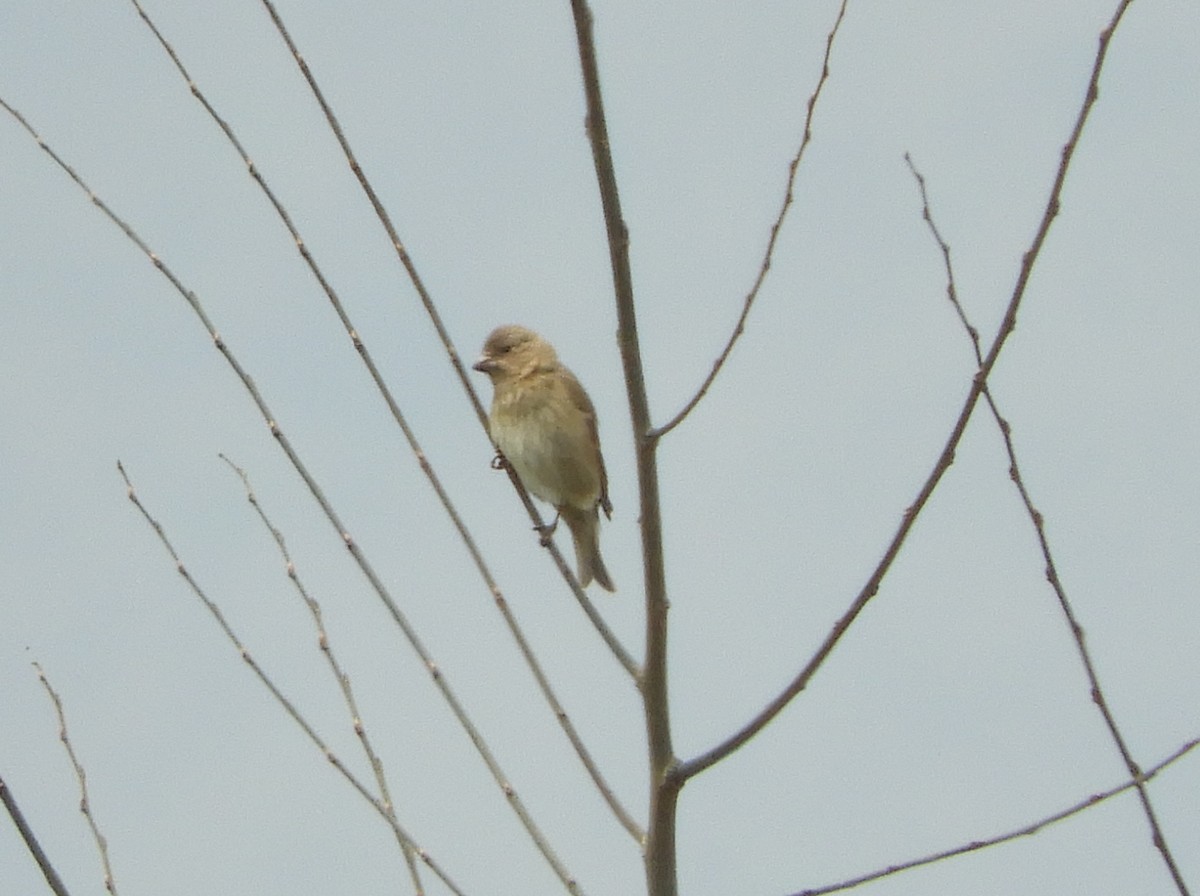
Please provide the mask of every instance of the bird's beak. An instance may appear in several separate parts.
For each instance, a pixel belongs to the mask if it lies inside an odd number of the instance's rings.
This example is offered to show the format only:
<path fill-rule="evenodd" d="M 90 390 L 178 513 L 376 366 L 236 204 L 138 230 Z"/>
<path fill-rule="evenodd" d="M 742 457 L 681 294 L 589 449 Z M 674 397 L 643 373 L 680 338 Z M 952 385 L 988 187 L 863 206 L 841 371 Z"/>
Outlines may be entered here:
<path fill-rule="evenodd" d="M 496 362 L 490 356 L 482 355 L 473 366 L 474 370 L 486 373 L 489 373 L 497 367 Z"/>

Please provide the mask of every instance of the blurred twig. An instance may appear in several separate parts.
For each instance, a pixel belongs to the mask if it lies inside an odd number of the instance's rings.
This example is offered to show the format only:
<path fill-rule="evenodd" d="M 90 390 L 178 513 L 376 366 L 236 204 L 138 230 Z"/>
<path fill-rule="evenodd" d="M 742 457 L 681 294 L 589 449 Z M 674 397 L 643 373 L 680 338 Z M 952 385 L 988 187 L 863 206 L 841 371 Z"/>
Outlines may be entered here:
<path fill-rule="evenodd" d="M 0 800 L 13 821 L 20 835 L 42 872 L 52 892 L 57 896 L 69 896 L 69 893 L 54 867 L 45 853 L 32 829 L 29 825 L 4 779 L 0 776 Z"/>
<path fill-rule="evenodd" d="M 114 896 L 118 893 L 109 858 L 106 839 L 101 832 L 92 812 L 86 778 L 86 773 L 75 752 L 68 733 L 64 710 L 60 696 L 51 685 L 42 667 L 35 661 L 34 664 L 38 677 L 50 697 L 55 709 L 59 725 L 59 737 L 65 748 L 77 778 L 80 790 L 80 810 L 87 822 L 98 852 L 103 870 L 105 889 Z"/>

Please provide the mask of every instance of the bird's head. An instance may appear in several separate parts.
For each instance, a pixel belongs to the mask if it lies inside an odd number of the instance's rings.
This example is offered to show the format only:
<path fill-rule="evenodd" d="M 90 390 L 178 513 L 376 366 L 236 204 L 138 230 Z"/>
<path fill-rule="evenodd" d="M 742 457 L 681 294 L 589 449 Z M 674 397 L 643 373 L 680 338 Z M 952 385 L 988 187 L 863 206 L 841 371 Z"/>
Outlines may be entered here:
<path fill-rule="evenodd" d="M 533 331 L 519 325 L 505 325 L 495 329 L 486 340 L 481 356 L 473 366 L 475 370 L 485 373 L 495 382 L 512 379 L 537 370 L 549 370 L 557 366 L 557 356 L 552 346 Z"/>

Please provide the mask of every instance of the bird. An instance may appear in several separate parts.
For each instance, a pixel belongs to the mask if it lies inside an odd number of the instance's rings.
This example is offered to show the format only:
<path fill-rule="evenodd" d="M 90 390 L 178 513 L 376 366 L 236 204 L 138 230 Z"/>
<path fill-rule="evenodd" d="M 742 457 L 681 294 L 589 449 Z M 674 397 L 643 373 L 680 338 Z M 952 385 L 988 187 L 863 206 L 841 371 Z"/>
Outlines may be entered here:
<path fill-rule="evenodd" d="M 528 492 L 555 507 L 555 521 L 542 528 L 542 543 L 547 544 L 561 517 L 567 523 L 575 548 L 579 586 L 586 588 L 593 580 L 609 592 L 616 590 L 599 551 L 599 509 L 611 520 L 612 510 L 594 406 L 577 377 L 560 362 L 552 345 L 534 331 L 519 325 L 502 325 L 491 332 L 473 369 L 487 374 L 494 388 L 487 429 L 503 463 L 507 462 Z"/>

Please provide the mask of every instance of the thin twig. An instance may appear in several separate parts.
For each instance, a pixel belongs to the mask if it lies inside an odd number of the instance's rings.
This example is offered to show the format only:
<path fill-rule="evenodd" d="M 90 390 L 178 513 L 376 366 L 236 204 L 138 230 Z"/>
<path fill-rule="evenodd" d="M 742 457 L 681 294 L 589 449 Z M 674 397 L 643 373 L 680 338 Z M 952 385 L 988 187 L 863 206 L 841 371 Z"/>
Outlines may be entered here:
<path fill-rule="evenodd" d="M 299 574 L 287 548 L 283 534 L 270 520 L 253 490 L 247 473 L 222 453 L 221 457 L 241 479 L 248 500 L 261 522 L 267 529 L 282 556 L 286 574 L 309 611 L 316 629 L 318 645 L 342 694 L 351 718 L 352 726 L 373 772 L 379 791 L 380 805 L 392 820 L 396 820 L 395 806 L 382 762 L 372 745 L 354 695 L 350 679 L 337 658 L 325 628 L 319 602 L 310 595 Z M 397 834 L 397 839 L 418 896 L 424 892 L 412 843 Z"/>
<path fill-rule="evenodd" d="M 57 896 L 69 896 L 69 892 L 42 848 L 38 840 L 19 807 L 14 796 L 2 777 L 0 777 L 0 800 L 16 826 L 20 835 L 42 872 L 52 892 Z"/>
<path fill-rule="evenodd" d="M 295 60 L 314 97 L 318 103 L 353 172 L 385 230 L 428 316 L 475 411 L 477 417 L 486 432 L 487 415 L 472 386 L 469 375 L 441 319 L 440 315 L 387 211 L 361 167 L 338 120 L 326 99 L 305 59 L 299 50 L 271 0 L 261 0 L 277 31 Z"/>
<path fill-rule="evenodd" d="M 1009 462 L 1009 473 L 1033 526 L 1045 566 L 1046 575 L 1066 620 L 1089 683 L 1091 698 L 1101 714 L 1135 786 L 1150 828 L 1152 840 L 1182 894 L 1187 894 L 1186 886 L 1160 826 L 1139 769 L 1109 707 L 1085 641 L 1085 633 L 1074 612 L 1058 573 L 1045 530 L 1044 516 L 1035 507 L 1020 470 L 1010 424 L 1000 411 L 989 389 L 985 384 L 983 395 L 1002 438 Z M 934 222 L 923 177 L 907 154 L 905 159 L 917 182 L 922 202 L 922 215 L 942 255 L 947 279 L 948 296 L 973 346 L 977 362 L 982 362 L 977 334 L 958 298 L 949 246 Z"/>
<path fill-rule="evenodd" d="M 171 558 L 178 573 L 216 622 L 244 662 L 326 759 L 376 811 L 392 829 L 396 836 L 409 846 L 447 887 L 461 896 L 462 892 L 429 854 L 421 848 L 396 818 L 394 811 L 373 794 L 329 747 L 291 700 L 287 698 L 262 667 L 256 661 L 229 624 L 220 608 L 207 594 L 187 569 L 159 521 L 152 516 L 140 500 L 129 477 L 119 460 L 116 466 L 127 488 L 127 497 L 150 526 Z"/>
<path fill-rule="evenodd" d="M 660 438 L 679 425 L 705 396 L 731 353 L 735 344 L 742 334 L 751 309 L 768 274 L 779 234 L 794 198 L 794 187 L 798 169 L 812 136 L 812 124 L 817 103 L 830 73 L 829 65 L 833 44 L 845 16 L 848 0 L 843 0 L 833 25 L 827 35 L 821 73 L 816 86 L 808 100 L 802 139 L 794 156 L 790 162 L 784 197 L 776 217 L 770 229 L 766 250 L 752 288 L 746 296 L 740 315 L 726 344 L 714 363 L 709 373 L 695 394 L 673 418 L 652 432 L 655 439 Z"/>
<path fill-rule="evenodd" d="M 97 848 L 103 871 L 104 888 L 113 896 L 117 896 L 118 892 L 110 863 L 106 839 L 101 832 L 92 812 L 85 771 L 76 754 L 70 739 L 61 698 L 50 683 L 40 663 L 34 662 L 33 665 L 41 682 L 51 699 L 59 722 L 59 737 L 65 748 L 79 783 L 80 795 L 80 810 L 86 820 Z"/>
<path fill-rule="evenodd" d="M 983 840 L 974 840 L 956 847 L 904 862 L 823 887 L 799 891 L 791 896 L 820 896 L 853 888 L 862 884 L 905 871 L 1035 834 L 1049 826 L 1081 813 L 1132 788 L 1141 787 L 1143 783 L 1153 778 L 1199 745 L 1200 740 L 1192 740 L 1185 744 L 1165 759 L 1144 773 L 1139 773 L 1138 777 L 1103 792 L 1091 795 L 1065 809 L 1047 816 L 1021 828 Z"/>
<path fill-rule="evenodd" d="M 941 253 L 947 281 L 947 296 L 971 343 L 977 365 L 982 365 L 983 361 L 979 332 L 970 321 L 959 299 L 952 265 L 950 248 L 933 219 L 927 195 L 925 179 L 913 162 L 910 155 L 906 152 L 904 158 L 917 183 L 922 202 L 922 218 L 926 223 Z M 985 384 L 984 395 L 990 401 L 990 391 Z"/>
<path fill-rule="evenodd" d="M 1086 93 L 1070 136 L 1061 153 L 1061 160 L 1038 227 L 1029 248 L 1023 256 L 1016 283 L 996 335 L 974 378 L 972 385 L 944 446 L 915 500 L 905 511 L 900 525 L 867 582 L 846 611 L 837 621 L 812 657 L 790 683 L 746 724 L 718 745 L 679 766 L 674 773 L 686 780 L 725 758 L 762 730 L 805 688 L 845 633 L 879 589 L 920 513 L 954 459 L 956 449 L 1000 354 L 1015 326 L 1016 318 L 1034 267 L 1051 226 L 1058 213 L 1062 189 L 1085 124 L 1098 95 L 1098 83 L 1111 38 L 1131 0 L 1121 0 L 1116 12 L 1102 33 Z"/>

